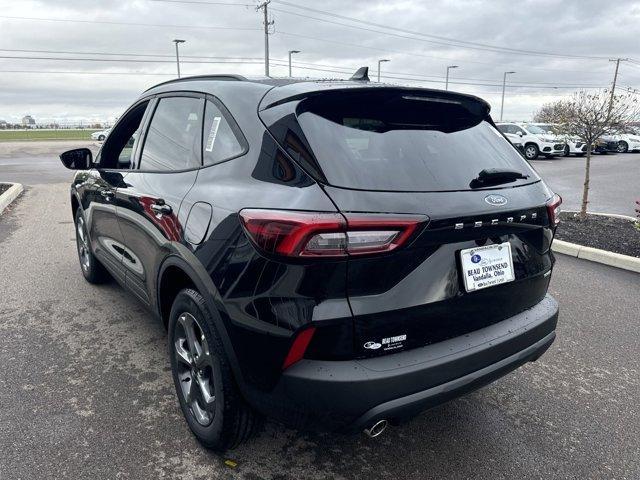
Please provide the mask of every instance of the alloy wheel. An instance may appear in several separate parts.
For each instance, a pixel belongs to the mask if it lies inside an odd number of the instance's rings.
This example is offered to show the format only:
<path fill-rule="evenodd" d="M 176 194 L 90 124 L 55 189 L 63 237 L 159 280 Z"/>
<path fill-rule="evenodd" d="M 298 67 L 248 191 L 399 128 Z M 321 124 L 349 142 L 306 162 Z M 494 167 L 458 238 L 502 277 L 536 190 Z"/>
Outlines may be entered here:
<path fill-rule="evenodd" d="M 205 335 L 199 323 L 192 314 L 185 312 L 178 317 L 175 334 L 174 349 L 177 362 L 177 375 L 180 383 L 183 399 L 194 418 L 200 425 L 207 426 L 212 423 L 215 413 L 215 394 L 213 361 Z"/>
<path fill-rule="evenodd" d="M 529 146 L 525 148 L 525 154 L 528 159 L 534 159 L 536 156 L 536 150 L 534 146 Z"/>

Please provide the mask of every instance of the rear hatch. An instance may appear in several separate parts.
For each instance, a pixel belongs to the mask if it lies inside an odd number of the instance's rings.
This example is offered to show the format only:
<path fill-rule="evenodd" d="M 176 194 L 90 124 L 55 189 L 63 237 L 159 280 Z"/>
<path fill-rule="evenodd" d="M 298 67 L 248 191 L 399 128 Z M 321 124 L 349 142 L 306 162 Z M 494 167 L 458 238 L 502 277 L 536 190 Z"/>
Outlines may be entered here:
<path fill-rule="evenodd" d="M 380 87 L 316 92 L 260 112 L 267 126 L 288 153 L 316 177 L 339 210 L 345 214 L 367 213 L 386 214 L 390 220 L 401 214 L 424 215 L 425 220 L 403 247 L 379 254 L 351 256 L 348 261 L 347 294 L 353 315 L 355 355 L 363 358 L 426 345 L 464 334 L 502 320 L 538 303 L 546 293 L 553 261 L 550 246 L 554 231 L 546 206 L 553 195 L 509 141 L 493 126 L 486 103 L 474 97 L 437 91 Z M 503 276 L 492 287 L 493 261 Z M 487 276 L 482 269 L 488 258 Z"/>

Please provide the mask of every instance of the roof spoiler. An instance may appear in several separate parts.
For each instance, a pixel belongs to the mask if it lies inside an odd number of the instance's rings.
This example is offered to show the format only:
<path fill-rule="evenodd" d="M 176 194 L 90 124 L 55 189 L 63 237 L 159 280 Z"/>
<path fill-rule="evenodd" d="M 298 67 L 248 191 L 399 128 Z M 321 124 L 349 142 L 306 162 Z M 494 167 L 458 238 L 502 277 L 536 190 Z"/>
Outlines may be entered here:
<path fill-rule="evenodd" d="M 359 81 L 368 82 L 370 81 L 368 74 L 369 67 L 361 67 L 351 76 L 349 80 L 355 81 Z"/>

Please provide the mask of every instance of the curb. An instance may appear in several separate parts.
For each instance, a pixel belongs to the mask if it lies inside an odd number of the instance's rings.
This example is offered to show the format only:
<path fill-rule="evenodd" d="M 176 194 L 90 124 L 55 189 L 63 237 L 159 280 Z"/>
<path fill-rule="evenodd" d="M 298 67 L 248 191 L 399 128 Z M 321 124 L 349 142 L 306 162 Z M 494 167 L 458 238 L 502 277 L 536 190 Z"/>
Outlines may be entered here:
<path fill-rule="evenodd" d="M 6 191 L 0 195 L 0 216 L 4 210 L 22 193 L 24 189 L 22 184 L 16 183 L 12 183 L 14 184 L 8 183 L 12 186 Z"/>
<path fill-rule="evenodd" d="M 634 222 L 638 221 L 639 219 L 638 218 L 626 215 L 618 214 L 599 213 L 597 212 L 587 212 L 588 215 L 593 215 L 597 216 L 610 217 L 622 219 L 627 220 Z M 568 210 L 563 210 L 564 212 L 577 214 L 580 212 L 576 211 Z"/>
<path fill-rule="evenodd" d="M 555 239 L 552 244 L 552 250 L 557 253 L 568 255 L 573 257 L 627 270 L 633 272 L 640 273 L 640 258 L 620 254 L 608 251 L 580 245 Z"/>

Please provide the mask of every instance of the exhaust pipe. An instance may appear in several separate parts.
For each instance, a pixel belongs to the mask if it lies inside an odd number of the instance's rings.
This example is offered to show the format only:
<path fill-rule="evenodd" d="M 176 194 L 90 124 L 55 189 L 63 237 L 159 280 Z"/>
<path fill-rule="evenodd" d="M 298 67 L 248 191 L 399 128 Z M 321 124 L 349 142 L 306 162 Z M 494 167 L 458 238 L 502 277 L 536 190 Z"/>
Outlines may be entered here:
<path fill-rule="evenodd" d="M 378 421 L 368 428 L 364 430 L 364 433 L 371 438 L 374 438 L 382 434 L 386 429 L 388 425 L 388 421 L 384 419 Z"/>

